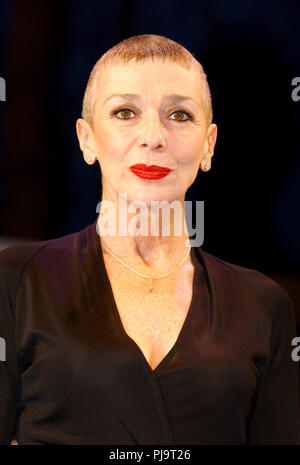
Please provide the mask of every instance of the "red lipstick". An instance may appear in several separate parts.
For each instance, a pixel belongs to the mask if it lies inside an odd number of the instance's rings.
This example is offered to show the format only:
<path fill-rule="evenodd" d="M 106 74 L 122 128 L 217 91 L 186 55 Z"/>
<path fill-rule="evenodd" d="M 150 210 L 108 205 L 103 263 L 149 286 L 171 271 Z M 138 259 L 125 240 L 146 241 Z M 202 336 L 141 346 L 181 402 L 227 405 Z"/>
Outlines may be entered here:
<path fill-rule="evenodd" d="M 171 170 L 171 169 L 165 167 L 154 165 L 148 166 L 144 164 L 135 164 L 130 167 L 130 170 L 136 175 L 141 178 L 146 179 L 159 179 L 164 177 L 168 175 Z"/>

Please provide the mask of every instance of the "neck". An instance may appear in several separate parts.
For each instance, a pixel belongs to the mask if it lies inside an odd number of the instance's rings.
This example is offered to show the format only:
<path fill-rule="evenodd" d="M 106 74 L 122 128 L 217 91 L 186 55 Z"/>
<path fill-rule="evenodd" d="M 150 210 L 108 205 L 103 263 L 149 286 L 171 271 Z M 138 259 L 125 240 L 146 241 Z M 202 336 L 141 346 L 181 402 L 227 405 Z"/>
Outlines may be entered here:
<path fill-rule="evenodd" d="M 170 216 L 166 215 L 166 210 L 162 209 L 154 210 L 151 205 L 139 211 L 132 212 L 129 207 L 128 203 L 123 202 L 113 203 L 114 208 L 108 213 L 105 204 L 102 199 L 101 207 L 97 222 L 97 227 L 98 233 L 101 237 L 101 243 L 129 265 L 133 266 L 137 271 L 154 274 L 166 272 L 177 265 L 187 253 L 190 243 L 184 214 L 183 201 L 178 202 L 179 207 L 176 214 L 174 210 L 170 209 Z M 189 254 L 184 264 L 192 263 Z M 177 214 L 181 209 L 182 215 Z M 107 253 L 104 248 L 103 253 Z M 137 233 L 143 233 L 143 235 Z"/>

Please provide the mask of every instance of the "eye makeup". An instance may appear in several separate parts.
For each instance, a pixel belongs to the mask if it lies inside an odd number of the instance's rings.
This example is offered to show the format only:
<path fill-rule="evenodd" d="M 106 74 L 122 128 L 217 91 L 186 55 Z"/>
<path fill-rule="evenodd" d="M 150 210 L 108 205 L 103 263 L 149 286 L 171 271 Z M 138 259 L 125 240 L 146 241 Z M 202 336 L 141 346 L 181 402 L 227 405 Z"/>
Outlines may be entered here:
<path fill-rule="evenodd" d="M 171 120 L 177 122 L 181 122 L 194 121 L 195 119 L 192 113 L 191 113 L 186 110 L 184 110 L 179 108 L 172 111 L 171 111 L 170 115 L 177 114 L 175 113 L 188 116 L 187 117 L 186 119 L 179 120 L 173 119 Z M 134 118 L 121 118 L 117 117 L 118 113 L 123 112 L 129 112 L 136 113 L 131 108 L 125 107 L 120 107 L 116 109 L 115 109 L 110 112 L 111 117 L 116 117 L 121 120 L 130 120 Z"/>

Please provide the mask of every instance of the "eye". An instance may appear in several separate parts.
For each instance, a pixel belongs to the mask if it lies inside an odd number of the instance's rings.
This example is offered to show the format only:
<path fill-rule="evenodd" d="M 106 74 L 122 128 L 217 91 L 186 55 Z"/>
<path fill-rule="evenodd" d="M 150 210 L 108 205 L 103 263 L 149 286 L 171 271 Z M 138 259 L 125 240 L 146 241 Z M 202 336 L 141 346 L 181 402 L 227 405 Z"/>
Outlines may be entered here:
<path fill-rule="evenodd" d="M 177 114 L 178 115 L 183 116 L 181 115 L 186 115 L 187 117 L 186 119 L 178 118 L 173 119 L 175 121 L 180 122 L 184 122 L 190 120 L 194 119 L 193 118 L 191 114 L 185 111 L 181 110 L 175 110 L 171 115 Z"/>
<path fill-rule="evenodd" d="M 133 119 L 130 117 L 130 113 L 135 114 L 134 111 L 128 108 L 121 108 L 113 111 L 112 114 L 118 118 L 118 119 L 127 120 Z M 182 110 L 177 110 L 171 113 L 171 115 L 178 115 L 181 117 L 179 118 L 174 118 L 176 119 L 170 118 L 175 121 L 180 122 L 185 122 L 189 120 L 193 121 L 193 117 L 189 112 Z M 122 117 L 117 116 L 119 113 L 123 115 Z M 183 118 L 185 114 L 186 118 L 184 120 Z"/>
<path fill-rule="evenodd" d="M 123 119 L 128 120 L 133 118 L 126 117 L 131 113 L 129 112 L 134 113 L 133 111 L 127 108 L 123 108 L 115 110 L 112 113 L 120 119 Z M 125 117 L 122 117 L 117 116 L 118 114 L 119 113 L 123 113 L 123 116 L 125 115 Z"/>

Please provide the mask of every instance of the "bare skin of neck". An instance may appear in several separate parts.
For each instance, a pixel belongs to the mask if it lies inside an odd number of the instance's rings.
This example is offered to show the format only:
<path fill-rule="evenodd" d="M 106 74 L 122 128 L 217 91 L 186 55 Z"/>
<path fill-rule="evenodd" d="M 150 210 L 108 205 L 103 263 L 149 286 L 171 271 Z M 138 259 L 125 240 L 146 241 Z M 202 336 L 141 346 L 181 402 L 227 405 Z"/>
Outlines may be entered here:
<path fill-rule="evenodd" d="M 178 265 L 187 253 L 190 243 L 185 220 L 184 214 L 178 219 L 171 208 L 168 221 L 170 225 L 167 235 L 163 234 L 166 222 L 161 211 L 155 212 L 149 207 L 147 213 L 147 221 L 143 217 L 142 221 L 136 223 L 136 228 L 140 229 L 142 224 L 149 227 L 143 230 L 143 235 L 134 235 L 129 233 L 130 227 L 133 223 L 133 218 L 137 216 L 138 212 L 132 213 L 127 211 L 127 224 L 122 218 L 120 223 L 119 215 L 116 214 L 115 235 L 102 235 L 100 224 L 102 218 L 102 224 L 106 212 L 100 211 L 99 215 L 97 228 L 101 235 L 101 243 L 110 250 L 128 265 L 133 267 L 137 271 L 148 274 L 162 274 L 167 272 Z M 155 234 L 151 233 L 151 220 L 154 227 Z M 120 228 L 126 231 L 126 235 L 120 235 Z M 191 263 L 190 254 L 184 263 Z M 116 205 L 116 212 L 120 211 Z M 179 230 L 181 235 L 177 235 Z M 104 248 L 103 253 L 107 253 Z"/>

